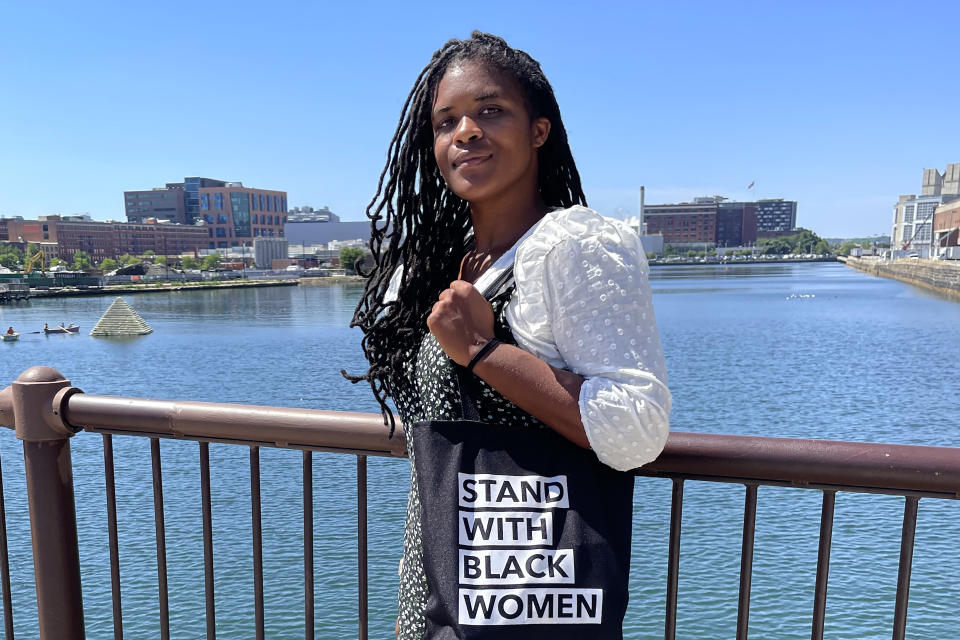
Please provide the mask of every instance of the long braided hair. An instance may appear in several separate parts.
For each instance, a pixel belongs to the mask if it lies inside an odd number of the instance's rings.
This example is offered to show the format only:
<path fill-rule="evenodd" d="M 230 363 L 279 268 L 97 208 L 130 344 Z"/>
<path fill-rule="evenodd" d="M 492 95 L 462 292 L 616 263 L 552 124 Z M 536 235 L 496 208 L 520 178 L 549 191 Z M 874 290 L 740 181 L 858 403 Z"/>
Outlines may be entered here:
<path fill-rule="evenodd" d="M 398 126 L 388 148 L 387 161 L 379 179 L 376 192 L 365 212 L 371 223 L 372 269 L 368 272 L 364 292 L 350 325 L 363 330 L 362 348 L 370 366 L 366 373 L 357 377 L 341 371 L 351 382 L 368 381 L 393 435 L 395 420 L 385 400 L 393 394 L 397 377 L 402 376 L 404 363 L 415 351 L 426 330 L 426 319 L 439 294 L 456 278 L 460 260 L 466 251 L 471 222 L 469 205 L 446 187 L 433 154 L 432 101 L 438 85 L 448 68 L 463 61 L 478 61 L 517 80 L 531 118 L 547 117 L 552 125 L 547 140 L 538 150 L 538 186 L 543 201 L 549 206 L 586 205 L 578 172 L 572 156 L 554 93 L 538 62 L 521 50 L 513 49 L 501 38 L 475 30 L 467 40 L 449 40 L 422 70 L 404 104 Z M 397 298 L 385 303 L 384 298 L 396 269 L 403 266 Z"/>

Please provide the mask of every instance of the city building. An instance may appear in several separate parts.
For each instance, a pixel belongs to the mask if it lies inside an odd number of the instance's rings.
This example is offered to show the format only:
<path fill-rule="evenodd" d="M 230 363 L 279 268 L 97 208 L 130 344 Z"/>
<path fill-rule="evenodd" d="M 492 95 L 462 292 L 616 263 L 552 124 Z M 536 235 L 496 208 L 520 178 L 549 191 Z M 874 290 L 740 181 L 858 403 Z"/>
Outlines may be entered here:
<path fill-rule="evenodd" d="M 239 182 L 228 182 L 222 187 L 199 187 L 199 201 L 200 217 L 207 225 L 209 233 L 208 248 L 226 248 L 244 245 L 250 246 L 256 237 L 283 237 L 285 233 L 284 227 L 287 218 L 286 209 L 286 192 L 245 187 Z"/>
<path fill-rule="evenodd" d="M 648 205 L 644 205 L 643 220 L 648 235 L 663 235 L 665 245 L 697 245 L 714 244 L 716 240 L 716 225 L 719 202 L 715 200 L 708 202 Z"/>
<path fill-rule="evenodd" d="M 924 169 L 920 195 L 901 195 L 895 205 L 891 233 L 891 253 L 893 257 L 901 257 L 906 254 L 915 254 L 920 257 L 929 257 L 933 255 L 934 237 L 934 214 L 940 206 L 960 199 L 960 163 L 947 165 L 945 172 L 941 174 L 937 169 Z"/>
<path fill-rule="evenodd" d="M 165 187 L 144 191 L 124 191 L 125 212 L 127 220 L 134 223 L 140 223 L 149 218 L 164 219 L 177 223 L 183 224 L 187 223 L 184 195 L 183 183 L 168 183 Z"/>
<path fill-rule="evenodd" d="M 6 220 L 7 235 L 0 238 L 13 241 L 41 243 L 48 258 L 55 257 L 69 261 L 77 251 L 85 251 L 96 265 L 105 258 L 114 258 L 126 253 L 140 255 L 149 250 L 159 255 L 177 255 L 188 252 L 195 252 L 207 246 L 209 237 L 207 228 L 202 225 L 185 225 L 149 220 L 141 223 L 93 221 L 89 216 L 70 216 L 51 215 L 39 216 L 37 220 L 27 220 L 16 218 Z"/>
<path fill-rule="evenodd" d="M 265 238 L 261 237 L 255 239 L 253 243 L 254 253 L 254 261 L 257 268 L 264 269 L 272 269 L 274 260 L 284 260 L 288 259 L 288 242 L 286 238 L 281 237 Z"/>
<path fill-rule="evenodd" d="M 340 222 L 340 217 L 331 211 L 326 205 L 321 209 L 315 210 L 311 207 L 307 206 L 296 207 L 288 211 L 288 222 Z"/>
<path fill-rule="evenodd" d="M 753 245 L 762 234 L 759 222 L 761 211 L 765 211 L 769 221 L 768 226 L 783 227 L 788 231 L 795 229 L 797 203 L 793 201 L 777 200 L 763 200 L 756 202 L 732 202 L 721 196 L 696 197 L 693 203 L 643 205 L 643 223 L 648 235 L 662 234 L 664 243 L 675 246 L 703 249 L 705 245 L 717 247 L 736 247 Z"/>
<path fill-rule="evenodd" d="M 365 243 L 369 241 L 370 235 L 370 221 L 352 222 L 338 222 L 300 221 L 292 219 L 289 218 L 284 226 L 285 235 L 291 246 L 298 245 L 325 245 L 333 241 L 348 241 L 361 240 Z"/>
<path fill-rule="evenodd" d="M 256 237 L 283 237 L 287 213 L 287 194 L 283 191 L 245 187 L 241 182 L 232 182 L 200 177 L 186 177 L 182 183 L 167 183 L 165 187 L 144 191 L 125 191 L 125 202 L 127 218 L 130 223 L 140 223 L 151 218 L 189 225 L 202 221 L 206 224 L 208 236 L 205 248 L 226 248 L 245 245 L 250 246 Z"/>
<path fill-rule="evenodd" d="M 796 229 L 797 209 L 797 202 L 780 199 L 764 199 L 756 201 L 756 208 L 757 230 L 763 232 L 770 232 L 791 231 Z"/>
<path fill-rule="evenodd" d="M 716 247 L 735 247 L 755 244 L 757 239 L 758 225 L 757 212 L 758 204 L 753 202 L 718 202 L 715 243 Z"/>
<path fill-rule="evenodd" d="M 939 249 L 960 246 L 960 198 L 940 206 L 935 210 L 933 222 L 934 246 Z"/>

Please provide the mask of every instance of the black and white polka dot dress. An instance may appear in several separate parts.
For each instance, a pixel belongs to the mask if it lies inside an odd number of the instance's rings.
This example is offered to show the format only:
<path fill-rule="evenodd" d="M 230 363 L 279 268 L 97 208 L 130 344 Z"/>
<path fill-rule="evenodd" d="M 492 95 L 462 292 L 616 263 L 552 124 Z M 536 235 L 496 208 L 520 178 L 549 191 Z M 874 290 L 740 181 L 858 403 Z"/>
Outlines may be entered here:
<path fill-rule="evenodd" d="M 433 336 L 426 331 L 418 352 L 407 359 L 406 376 L 394 383 L 395 395 L 394 400 L 400 417 L 406 426 L 424 420 L 456 420 L 462 416 L 459 388 L 449 359 Z M 401 566 L 398 598 L 399 640 L 421 640 L 425 631 L 425 609 L 428 589 L 422 561 L 421 513 L 411 433 L 408 429 L 407 434 L 411 473 L 411 483 L 406 516 L 403 560 Z M 507 400 L 483 381 L 478 379 L 479 394 L 475 400 L 481 419 L 489 423 L 514 425 L 519 428 L 527 427 L 544 428 L 543 424 L 521 409 Z M 516 344 L 505 318 L 505 309 L 513 290 L 512 286 L 492 301 L 495 320 L 495 334 L 503 343 Z"/>

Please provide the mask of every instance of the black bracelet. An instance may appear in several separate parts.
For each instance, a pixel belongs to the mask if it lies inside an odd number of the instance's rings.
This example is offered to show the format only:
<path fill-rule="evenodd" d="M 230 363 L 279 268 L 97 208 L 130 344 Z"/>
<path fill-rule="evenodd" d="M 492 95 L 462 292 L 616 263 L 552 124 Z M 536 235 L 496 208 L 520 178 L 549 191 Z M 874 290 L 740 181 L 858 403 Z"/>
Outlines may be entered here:
<path fill-rule="evenodd" d="M 485 356 L 495 347 L 502 342 L 495 338 L 491 338 L 472 358 L 466 367 L 467 373 L 472 373 L 472 371 L 478 362 Z"/>

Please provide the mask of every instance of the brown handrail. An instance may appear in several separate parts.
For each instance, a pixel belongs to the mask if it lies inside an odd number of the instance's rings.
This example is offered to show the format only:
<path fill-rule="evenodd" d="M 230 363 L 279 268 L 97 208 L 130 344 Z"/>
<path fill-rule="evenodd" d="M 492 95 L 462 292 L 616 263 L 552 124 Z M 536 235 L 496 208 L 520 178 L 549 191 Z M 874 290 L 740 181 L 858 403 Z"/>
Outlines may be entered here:
<path fill-rule="evenodd" d="M 636 471 L 638 475 L 653 476 L 683 475 L 692 478 L 812 487 L 896 493 L 913 493 L 950 498 L 960 498 L 960 448 L 681 432 L 672 432 L 658 460 Z M 406 445 L 401 428 L 390 438 L 380 416 L 373 414 L 214 403 L 155 400 L 81 394 L 73 394 L 64 406 L 65 428 L 130 435 L 155 435 L 179 438 L 310 449 L 379 456 L 406 456 Z"/>
<path fill-rule="evenodd" d="M 199 440 L 203 491 L 207 624 L 208 637 L 214 637 L 212 530 L 210 525 L 208 441 L 258 446 L 272 446 L 357 454 L 360 638 L 366 634 L 365 456 L 406 456 L 406 445 L 401 428 L 391 439 L 378 414 L 85 395 L 53 369 L 38 367 L 25 371 L 14 384 L 0 392 L 0 424 L 13 427 L 23 442 L 37 582 L 39 627 L 41 639 L 84 637 L 69 440 L 77 431 Z M 745 639 L 748 625 L 757 485 L 784 485 L 824 490 L 816 586 L 813 604 L 813 638 L 822 638 L 835 492 L 842 491 L 889 493 L 906 496 L 893 637 L 904 637 L 918 498 L 960 498 L 960 448 L 673 432 L 658 460 L 634 472 L 638 475 L 673 478 L 674 489 L 671 507 L 665 638 L 674 634 L 684 479 L 741 483 L 746 486 L 737 635 Z M 306 499 L 312 500 L 309 457 L 304 457 L 305 541 L 310 521 Z M 306 621 L 313 623 L 312 572 L 305 571 Z M 153 443 L 155 473 L 160 474 L 159 447 Z M 251 484 L 258 484 L 252 452 Z M 162 500 L 156 478 L 154 500 Z M 262 606 L 257 621 L 262 626 Z M 119 623 L 115 634 L 123 636 Z"/>

